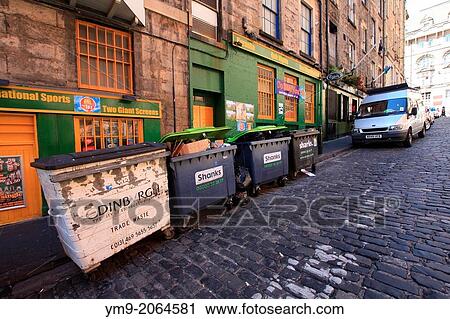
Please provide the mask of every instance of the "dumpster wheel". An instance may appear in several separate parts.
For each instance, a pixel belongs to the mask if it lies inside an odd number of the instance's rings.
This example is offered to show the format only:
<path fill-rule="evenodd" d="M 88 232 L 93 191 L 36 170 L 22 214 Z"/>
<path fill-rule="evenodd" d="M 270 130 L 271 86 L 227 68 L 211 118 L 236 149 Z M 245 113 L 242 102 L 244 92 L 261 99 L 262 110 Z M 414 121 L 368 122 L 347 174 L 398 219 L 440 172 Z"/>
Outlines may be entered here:
<path fill-rule="evenodd" d="M 285 176 L 278 178 L 277 182 L 278 186 L 283 187 L 286 185 L 287 177 Z"/>
<path fill-rule="evenodd" d="M 163 230 L 162 231 L 163 234 L 165 239 L 168 240 L 170 240 L 174 238 L 175 234 L 175 229 L 173 227 L 169 227 Z"/>
<path fill-rule="evenodd" d="M 258 185 L 254 185 L 252 186 L 251 186 L 250 190 L 249 195 L 253 197 L 257 197 L 261 192 L 261 187 Z"/>

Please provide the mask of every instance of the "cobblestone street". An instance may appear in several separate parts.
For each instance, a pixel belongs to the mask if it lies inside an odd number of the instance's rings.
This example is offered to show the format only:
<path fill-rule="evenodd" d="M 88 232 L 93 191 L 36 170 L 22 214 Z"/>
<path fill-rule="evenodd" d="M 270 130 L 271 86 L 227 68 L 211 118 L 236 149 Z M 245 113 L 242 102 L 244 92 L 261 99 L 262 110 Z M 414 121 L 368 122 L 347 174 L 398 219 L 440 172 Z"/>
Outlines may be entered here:
<path fill-rule="evenodd" d="M 253 203 L 230 212 L 220 218 L 207 220 L 204 226 L 184 232 L 169 242 L 155 237 L 144 240 L 106 261 L 89 278 L 81 274 L 60 283 L 49 291 L 44 291 L 37 297 L 84 298 L 283 298 L 450 298 L 450 118 L 439 118 L 424 139 L 417 139 L 411 148 L 378 146 L 357 149 L 319 164 L 316 177 L 300 176 L 283 187 L 265 188 Z M 320 225 L 311 222 L 318 219 L 314 204 L 309 215 L 302 205 L 297 211 L 294 206 L 303 203 L 299 197 L 309 202 L 321 198 L 330 206 L 322 208 Z M 344 196 L 350 212 L 343 206 L 337 207 L 337 202 L 342 202 Z"/>

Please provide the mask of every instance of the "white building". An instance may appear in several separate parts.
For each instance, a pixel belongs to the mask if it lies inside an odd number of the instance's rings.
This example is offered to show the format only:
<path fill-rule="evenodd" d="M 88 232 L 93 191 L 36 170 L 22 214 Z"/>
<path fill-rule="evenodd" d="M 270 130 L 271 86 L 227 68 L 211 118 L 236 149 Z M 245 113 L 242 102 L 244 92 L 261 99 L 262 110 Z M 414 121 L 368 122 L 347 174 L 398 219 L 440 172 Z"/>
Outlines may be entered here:
<path fill-rule="evenodd" d="M 406 23 L 405 74 L 407 80 L 410 85 L 415 87 L 419 87 L 426 105 L 430 107 L 433 106 L 440 110 L 445 105 L 447 112 L 450 110 L 450 0 L 426 8 L 420 11 L 417 18 L 410 17 Z"/>

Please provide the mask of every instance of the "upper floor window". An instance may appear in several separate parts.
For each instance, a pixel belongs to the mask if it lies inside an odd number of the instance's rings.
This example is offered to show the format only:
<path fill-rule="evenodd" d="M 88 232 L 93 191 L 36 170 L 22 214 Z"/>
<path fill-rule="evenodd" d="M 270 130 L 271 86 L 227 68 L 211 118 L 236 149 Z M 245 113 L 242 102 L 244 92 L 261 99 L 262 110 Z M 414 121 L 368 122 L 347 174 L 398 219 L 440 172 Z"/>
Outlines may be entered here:
<path fill-rule="evenodd" d="M 371 22 L 372 39 L 372 46 L 375 46 L 376 44 L 376 24 L 374 19 L 372 17 Z"/>
<path fill-rule="evenodd" d="M 355 53 L 355 44 L 351 41 L 349 41 L 349 61 L 352 69 L 355 65 L 355 58 L 356 60 Z"/>
<path fill-rule="evenodd" d="M 78 84 L 80 88 L 94 89 L 122 93 L 132 93 L 132 61 L 131 38 L 129 33 L 120 31 L 86 22 L 77 20 L 76 25 L 77 58 L 78 68 Z"/>
<path fill-rule="evenodd" d="M 450 51 L 448 51 L 444 54 L 443 58 L 444 64 L 444 68 L 450 67 Z"/>
<path fill-rule="evenodd" d="M 279 0 L 262 0 L 262 14 L 261 19 L 262 31 L 270 35 L 275 38 L 279 39 Z"/>
<path fill-rule="evenodd" d="M 217 40 L 218 28 L 218 0 L 196 0 L 192 2 L 192 30 L 193 32 L 212 39 Z"/>
<path fill-rule="evenodd" d="M 348 4 L 349 8 L 348 16 L 349 20 L 353 23 L 355 23 L 355 1 L 353 0 L 348 0 Z"/>
<path fill-rule="evenodd" d="M 433 57 L 430 55 L 425 55 L 421 57 L 417 60 L 417 66 L 421 69 L 425 69 L 429 68 L 433 66 Z"/>
<path fill-rule="evenodd" d="M 312 42 L 312 11 L 309 7 L 302 3 L 301 6 L 301 40 L 300 38 L 301 51 L 306 54 L 312 56 L 312 47 L 313 49 Z"/>
<path fill-rule="evenodd" d="M 366 27 L 364 26 L 363 25 L 362 32 L 362 50 L 365 54 L 367 52 L 368 48 L 368 32 Z"/>
<path fill-rule="evenodd" d="M 382 16 L 383 6 L 383 4 L 384 0 L 379 0 L 378 3 L 378 12 L 380 16 Z"/>

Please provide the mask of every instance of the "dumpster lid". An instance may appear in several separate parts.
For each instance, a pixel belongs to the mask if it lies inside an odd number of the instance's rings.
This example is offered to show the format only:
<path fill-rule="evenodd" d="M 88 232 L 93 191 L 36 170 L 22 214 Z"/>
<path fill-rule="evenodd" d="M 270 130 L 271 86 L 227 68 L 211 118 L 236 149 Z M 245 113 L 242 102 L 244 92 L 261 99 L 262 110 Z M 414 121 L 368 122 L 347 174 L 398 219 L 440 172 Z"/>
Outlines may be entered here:
<path fill-rule="evenodd" d="M 191 128 L 178 132 L 169 133 L 165 135 L 160 139 L 160 143 L 180 141 L 187 140 L 196 140 L 208 138 L 209 139 L 219 139 L 224 138 L 224 135 L 231 129 L 228 127 L 204 127 L 202 128 Z"/>
<path fill-rule="evenodd" d="M 53 170 L 70 167 L 102 161 L 128 156 L 138 155 L 143 153 L 152 152 L 160 150 L 165 150 L 166 146 L 163 144 L 151 142 L 142 143 L 112 148 L 101 149 L 97 150 L 57 155 L 44 158 L 40 158 L 31 164 L 32 167 L 47 170 Z"/>
<path fill-rule="evenodd" d="M 317 130 L 318 129 L 312 128 L 308 129 L 300 130 L 295 130 L 288 132 L 287 133 L 288 136 L 300 137 L 302 136 L 313 135 L 317 135 L 321 133 Z"/>
<path fill-rule="evenodd" d="M 266 126 L 259 126 L 247 131 L 245 131 L 238 133 L 238 134 L 227 139 L 227 142 L 233 143 L 240 139 L 241 138 L 247 135 L 263 132 L 274 131 L 278 131 L 283 130 L 288 128 L 285 126 L 268 125 Z"/>

